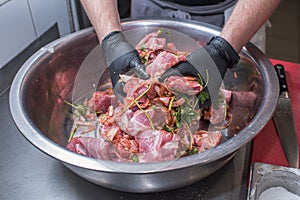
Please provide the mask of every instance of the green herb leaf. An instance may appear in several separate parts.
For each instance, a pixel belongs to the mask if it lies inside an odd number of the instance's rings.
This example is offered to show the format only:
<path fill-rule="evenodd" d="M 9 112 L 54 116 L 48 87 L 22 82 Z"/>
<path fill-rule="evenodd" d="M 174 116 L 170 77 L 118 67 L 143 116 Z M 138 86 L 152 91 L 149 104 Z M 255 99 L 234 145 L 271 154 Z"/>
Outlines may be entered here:
<path fill-rule="evenodd" d="M 187 155 L 193 155 L 199 153 L 199 150 L 197 148 L 194 148 L 186 150 Z"/>
<path fill-rule="evenodd" d="M 170 37 L 171 35 L 171 33 L 165 29 L 164 28 L 160 28 L 158 32 L 158 35 L 161 36 L 163 34 L 165 34 Z"/>
<path fill-rule="evenodd" d="M 134 154 L 132 158 L 132 161 L 135 162 L 139 162 L 139 157 L 138 156 Z"/>
<path fill-rule="evenodd" d="M 165 131 L 173 133 L 174 132 L 174 128 L 169 126 L 166 124 L 165 124 L 163 128 L 164 131 L 165 129 Z"/>
<path fill-rule="evenodd" d="M 141 52 L 142 51 L 145 51 L 146 49 L 146 44 L 144 42 L 140 47 Z"/>
<path fill-rule="evenodd" d="M 82 105 L 84 104 L 79 103 L 76 105 L 73 104 L 65 100 L 64 99 L 64 103 L 65 103 L 70 106 L 74 108 L 75 109 L 74 114 L 78 116 L 82 116 L 85 115 L 85 114 L 87 110 L 87 106 Z"/>
<path fill-rule="evenodd" d="M 209 93 L 205 91 L 203 91 L 199 93 L 198 98 L 198 99 L 202 105 L 208 98 L 209 100 Z"/>
<path fill-rule="evenodd" d="M 179 128 L 180 127 L 181 119 L 181 107 L 178 107 L 175 112 L 174 114 L 176 118 L 175 124 L 177 125 L 175 126 Z"/>

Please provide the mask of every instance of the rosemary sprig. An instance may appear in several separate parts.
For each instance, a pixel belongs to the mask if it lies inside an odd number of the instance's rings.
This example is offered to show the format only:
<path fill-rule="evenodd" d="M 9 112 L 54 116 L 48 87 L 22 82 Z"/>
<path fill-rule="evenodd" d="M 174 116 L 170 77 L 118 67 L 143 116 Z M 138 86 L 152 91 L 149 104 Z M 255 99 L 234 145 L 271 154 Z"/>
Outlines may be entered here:
<path fill-rule="evenodd" d="M 209 99 L 209 93 L 205 91 L 201 91 L 198 96 L 198 97 L 195 102 L 194 106 L 194 110 L 195 109 L 199 101 L 200 101 L 201 105 L 202 104 L 208 99 Z"/>
<path fill-rule="evenodd" d="M 203 88 L 207 87 L 209 80 L 209 76 L 207 68 L 206 71 L 206 75 L 207 81 L 206 81 L 204 86 L 204 82 L 199 72 L 198 75 L 197 73 L 198 79 L 199 84 L 203 86 Z"/>
<path fill-rule="evenodd" d="M 126 111 L 134 104 L 136 104 L 138 100 L 142 97 L 149 91 L 152 86 L 152 82 L 151 84 L 149 84 L 148 88 L 141 94 L 128 105 L 125 110 Z"/>
<path fill-rule="evenodd" d="M 75 110 L 76 112 L 74 113 L 78 116 L 83 116 L 86 112 L 87 109 L 86 106 L 85 106 L 81 104 L 79 104 L 75 105 L 65 100 L 64 99 L 64 103 L 65 103 L 70 106 L 76 109 Z"/>
<path fill-rule="evenodd" d="M 180 127 L 181 119 L 181 107 L 178 107 L 176 110 L 176 112 L 174 114 L 176 118 L 175 123 L 176 127 L 180 128 L 178 127 Z"/>
<path fill-rule="evenodd" d="M 142 108 L 140 106 L 138 103 L 139 102 L 134 101 L 138 108 L 142 111 L 149 121 L 151 126 L 152 130 L 155 130 L 154 124 L 153 124 L 152 120 L 146 111 Z"/>
<path fill-rule="evenodd" d="M 70 135 L 69 140 L 68 138 L 68 143 L 73 139 L 74 135 L 78 128 L 78 125 L 76 124 Z"/>
<path fill-rule="evenodd" d="M 168 108 L 169 112 L 172 108 L 172 105 L 175 98 L 175 96 L 173 96 L 170 101 L 170 103 Z"/>
<path fill-rule="evenodd" d="M 190 124 L 191 122 L 192 124 L 192 121 L 198 117 L 199 117 L 200 114 L 195 111 L 193 107 L 189 106 L 183 108 L 181 108 L 180 113 L 181 111 L 180 115 L 181 119 Z"/>
<path fill-rule="evenodd" d="M 190 139 L 189 150 L 192 150 L 193 146 L 192 147 L 193 143 L 193 135 L 189 125 L 187 125 L 189 133 Z"/>
<path fill-rule="evenodd" d="M 199 94 L 198 97 L 195 102 L 193 108 L 195 109 L 199 101 L 200 101 L 201 105 L 202 104 L 208 99 L 209 99 L 209 93 L 205 91 L 202 90 Z M 204 86 L 204 82 L 200 74 L 199 73 L 197 74 L 198 78 L 198 80 L 199 84 L 203 86 L 203 89 L 207 87 L 209 81 L 209 77 L 208 70 L 206 70 L 206 74 L 207 80 Z"/>

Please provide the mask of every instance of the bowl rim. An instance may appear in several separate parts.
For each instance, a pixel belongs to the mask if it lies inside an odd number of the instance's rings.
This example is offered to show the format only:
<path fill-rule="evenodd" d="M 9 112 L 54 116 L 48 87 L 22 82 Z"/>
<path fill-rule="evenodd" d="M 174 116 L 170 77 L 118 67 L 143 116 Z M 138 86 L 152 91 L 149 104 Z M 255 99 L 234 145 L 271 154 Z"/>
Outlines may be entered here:
<path fill-rule="evenodd" d="M 98 160 L 77 154 L 68 150 L 49 139 L 40 132 L 29 119 L 26 114 L 21 95 L 28 77 L 26 75 L 34 68 L 30 68 L 43 57 L 52 53 L 55 48 L 60 44 L 76 38 L 84 37 L 94 31 L 92 27 L 73 33 L 69 34 L 50 43 L 45 46 L 32 55 L 22 66 L 17 73 L 12 83 L 9 96 L 9 104 L 13 119 L 17 127 L 23 136 L 38 149 L 52 157 L 65 163 L 71 165 L 92 170 L 116 173 L 129 173 L 133 174 L 148 173 L 154 173 L 190 167 L 198 164 L 203 165 L 217 160 L 236 151 L 255 137 L 270 119 L 275 109 L 277 102 L 277 98 L 274 98 L 273 94 L 279 94 L 278 80 L 272 65 L 268 58 L 256 47 L 252 43 L 247 43 L 243 48 L 242 52 L 245 52 L 256 64 L 261 74 L 270 84 L 264 84 L 264 88 L 265 94 L 262 100 L 261 107 L 264 109 L 260 109 L 246 127 L 241 130 L 238 134 L 225 142 L 213 148 L 197 154 L 180 158 L 172 161 L 168 161 L 151 163 L 126 163 L 102 160 Z M 127 28 L 139 24 L 147 26 L 167 26 L 168 28 L 173 24 L 184 26 L 207 32 L 213 36 L 220 34 L 220 29 L 205 23 L 180 20 L 180 21 L 153 19 L 147 20 L 129 20 L 122 23 L 122 28 Z M 263 111 L 268 110 L 268 112 Z"/>

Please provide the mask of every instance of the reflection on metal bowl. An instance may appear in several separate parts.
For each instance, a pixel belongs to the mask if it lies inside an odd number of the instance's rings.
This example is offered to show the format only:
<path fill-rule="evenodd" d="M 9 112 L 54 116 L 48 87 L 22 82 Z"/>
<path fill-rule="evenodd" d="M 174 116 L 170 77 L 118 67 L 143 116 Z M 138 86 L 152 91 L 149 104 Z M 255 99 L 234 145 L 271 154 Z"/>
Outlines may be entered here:
<path fill-rule="evenodd" d="M 70 123 L 68 119 L 69 108 L 63 100 L 78 99 L 88 94 L 96 89 L 101 77 L 104 77 L 106 67 L 97 39 L 92 27 L 78 32 L 68 35 L 49 44 L 34 54 L 20 69 L 13 82 L 10 93 L 10 107 L 15 123 L 25 138 L 40 150 L 62 162 L 76 174 L 92 182 L 102 186 L 123 191 L 134 192 L 148 192 L 161 191 L 176 188 L 190 184 L 209 176 L 228 162 L 239 148 L 255 137 L 271 117 L 276 105 L 278 92 L 279 92 L 276 75 L 269 60 L 252 44 L 246 44 L 241 53 L 241 62 L 226 75 L 224 83 L 226 88 L 237 91 L 251 90 L 257 94 L 256 102 L 247 111 L 249 117 L 245 118 L 245 110 L 237 105 L 233 113 L 234 119 L 233 123 L 239 130 L 234 130 L 230 126 L 224 133 L 225 138 L 221 144 L 216 147 L 198 154 L 184 157 L 173 161 L 149 163 L 126 163 L 98 160 L 76 154 L 65 149 L 70 131 Z M 206 24 L 193 22 L 164 20 L 139 20 L 123 22 L 123 29 L 127 31 L 138 29 L 148 30 L 164 27 L 181 32 L 193 39 L 199 44 L 204 44 L 214 35 L 218 34 L 219 30 Z M 96 54 L 98 59 L 85 59 L 92 54 Z"/>

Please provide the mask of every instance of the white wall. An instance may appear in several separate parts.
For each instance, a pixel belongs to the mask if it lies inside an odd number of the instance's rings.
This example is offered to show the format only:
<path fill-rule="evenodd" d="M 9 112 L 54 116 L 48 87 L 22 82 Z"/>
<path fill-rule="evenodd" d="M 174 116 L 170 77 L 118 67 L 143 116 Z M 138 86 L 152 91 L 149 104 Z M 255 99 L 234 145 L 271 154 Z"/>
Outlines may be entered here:
<path fill-rule="evenodd" d="M 0 69 L 4 65 L 15 56 L 23 49 L 27 46 L 32 42 L 33 42 L 36 37 L 35 33 L 34 28 L 28 7 L 27 0 L 13 0 L 6 3 L 0 7 Z"/>
<path fill-rule="evenodd" d="M 60 37 L 70 33 L 71 27 L 70 29 L 69 18 L 66 0 L 11 0 L 9 1 L 1 1 L 0 4 L 1 5 L 0 10 L 0 69 L 22 51 L 36 39 L 44 33 L 52 26 L 57 22 L 59 30 Z"/>
<path fill-rule="evenodd" d="M 31 11 L 33 18 L 33 22 L 36 28 L 37 34 L 38 37 L 42 35 L 43 34 L 45 30 L 49 29 L 51 26 L 57 22 L 58 24 L 59 31 L 61 36 L 68 34 L 70 31 L 69 21 L 66 1 L 62 0 L 28 0 L 28 1 Z"/>

